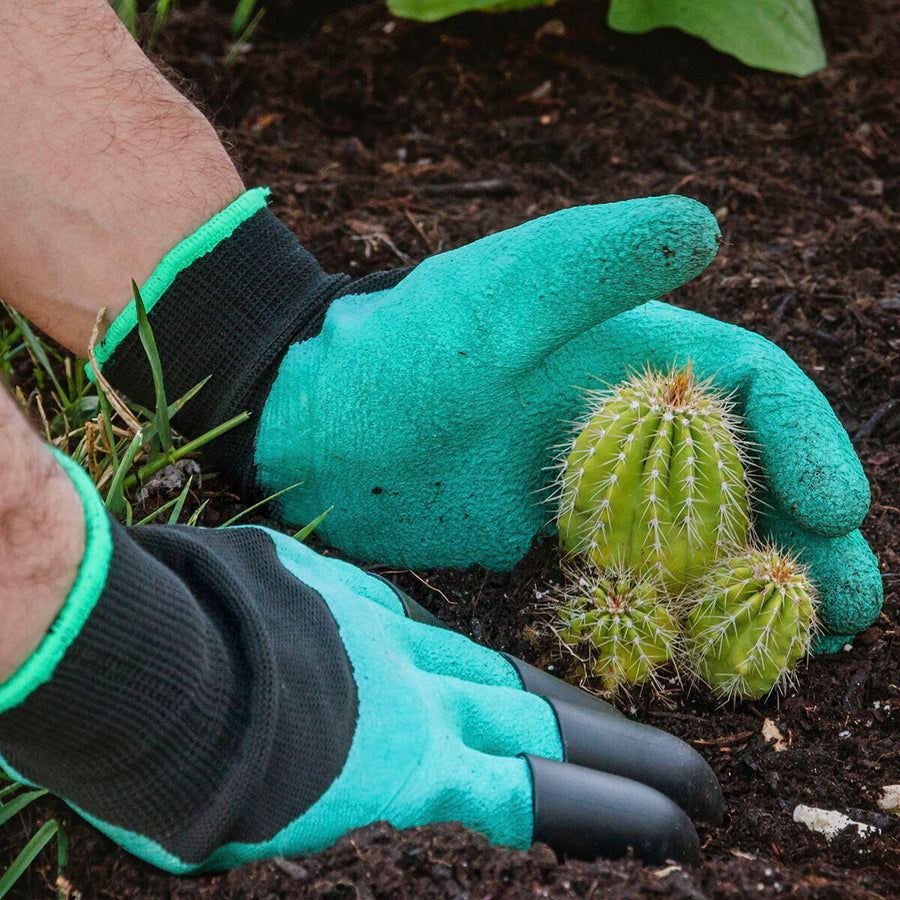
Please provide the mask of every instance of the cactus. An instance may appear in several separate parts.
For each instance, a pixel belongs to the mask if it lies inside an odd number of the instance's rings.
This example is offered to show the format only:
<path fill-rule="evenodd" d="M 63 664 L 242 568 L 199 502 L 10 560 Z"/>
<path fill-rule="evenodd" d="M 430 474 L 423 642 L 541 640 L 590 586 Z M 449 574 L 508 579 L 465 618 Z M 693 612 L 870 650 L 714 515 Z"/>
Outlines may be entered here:
<path fill-rule="evenodd" d="M 691 668 L 710 686 L 715 694 L 726 699 L 755 699 L 788 683 L 793 668 L 808 651 L 817 623 L 814 606 L 815 594 L 804 568 L 791 558 L 769 545 L 758 549 L 746 550 L 739 555 L 720 562 L 706 573 L 699 582 L 685 622 L 688 661 Z"/>
<path fill-rule="evenodd" d="M 614 567 L 660 578 L 669 590 L 677 593 L 718 559 L 746 543 L 749 529 L 748 491 L 737 422 L 726 399 L 712 389 L 710 382 L 696 381 L 690 366 L 662 374 L 649 369 L 641 376 L 634 375 L 613 390 L 590 394 L 590 413 L 586 425 L 567 449 L 561 481 L 558 523 L 561 547 L 568 553 L 582 555 L 599 568 Z"/>
<path fill-rule="evenodd" d="M 582 675 L 599 677 L 605 689 L 614 693 L 621 685 L 637 685 L 653 679 L 657 668 L 673 659 L 679 643 L 679 629 L 675 618 L 662 600 L 661 587 L 651 581 L 619 571 L 600 572 L 586 567 L 572 570 L 568 573 L 568 585 L 554 614 L 553 628 L 564 645 L 574 653 L 584 650 Z"/>

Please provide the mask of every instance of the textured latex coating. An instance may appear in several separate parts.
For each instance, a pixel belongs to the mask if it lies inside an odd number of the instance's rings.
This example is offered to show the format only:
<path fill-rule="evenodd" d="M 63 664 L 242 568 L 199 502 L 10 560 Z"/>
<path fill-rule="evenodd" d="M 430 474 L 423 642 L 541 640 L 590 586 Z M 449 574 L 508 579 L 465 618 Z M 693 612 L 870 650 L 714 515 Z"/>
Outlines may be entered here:
<path fill-rule="evenodd" d="M 671 196 L 565 210 L 424 261 L 391 290 L 336 299 L 330 307 L 320 335 L 288 349 L 262 414 L 255 457 L 260 485 L 266 493 L 303 481 L 278 502 L 281 517 L 304 524 L 334 506 L 319 531 L 326 540 L 359 558 L 410 566 L 481 564 L 491 569 L 511 569 L 552 515 L 542 499 L 550 456 L 579 410 L 580 397 L 571 385 L 584 379 L 582 365 L 565 367 L 552 381 L 543 377 L 550 358 L 569 359 L 567 345 L 604 320 L 675 288 L 701 271 L 717 252 L 718 228 L 707 208 L 686 198 Z M 605 356 L 598 356 L 595 368 L 604 369 Z"/>

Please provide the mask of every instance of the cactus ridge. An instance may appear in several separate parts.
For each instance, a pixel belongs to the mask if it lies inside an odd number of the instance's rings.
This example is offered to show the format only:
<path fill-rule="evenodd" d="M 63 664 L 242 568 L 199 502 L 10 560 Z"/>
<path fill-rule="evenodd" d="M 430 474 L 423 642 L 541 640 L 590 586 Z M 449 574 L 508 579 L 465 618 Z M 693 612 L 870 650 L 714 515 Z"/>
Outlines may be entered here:
<path fill-rule="evenodd" d="M 662 578 L 670 589 L 680 590 L 707 565 L 745 542 L 749 531 L 748 494 L 740 429 L 727 398 L 712 390 L 710 381 L 697 382 L 689 366 L 663 374 L 648 370 L 613 389 L 588 393 L 589 413 L 577 437 L 566 448 L 558 500 L 560 541 L 565 551 L 587 557 L 598 566 L 623 565 Z"/>
<path fill-rule="evenodd" d="M 702 578 L 686 620 L 687 654 L 691 667 L 723 699 L 758 698 L 774 690 L 783 690 L 790 681 L 792 668 L 807 653 L 818 624 L 814 606 L 815 594 L 805 569 L 793 557 L 781 553 L 770 544 L 719 563 Z"/>
<path fill-rule="evenodd" d="M 663 601 L 662 586 L 650 579 L 640 578 L 621 569 L 612 569 L 601 572 L 589 566 L 570 568 L 567 573 L 567 586 L 556 599 L 552 627 L 564 646 L 581 659 L 581 675 L 599 677 L 606 691 L 616 692 L 620 687 L 654 681 L 659 667 L 674 660 L 680 643 L 680 631 L 675 616 Z"/>

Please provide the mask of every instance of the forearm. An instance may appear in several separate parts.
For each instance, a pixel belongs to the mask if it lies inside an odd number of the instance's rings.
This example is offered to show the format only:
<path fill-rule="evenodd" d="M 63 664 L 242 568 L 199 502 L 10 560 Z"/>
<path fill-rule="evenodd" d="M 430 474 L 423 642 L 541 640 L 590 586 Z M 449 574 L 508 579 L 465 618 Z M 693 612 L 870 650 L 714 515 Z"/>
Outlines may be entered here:
<path fill-rule="evenodd" d="M 0 389 L 0 570 L 0 684 L 35 650 L 56 617 L 77 576 L 84 550 L 85 530 L 82 508 L 74 487 L 59 465 L 29 427 L 6 390 Z"/>
<path fill-rule="evenodd" d="M 242 193 L 242 182 L 208 120 L 163 78 L 131 38 L 105 0 L 60 0 L 39 8 L 23 0 L 0 0 L 0 146 L 4 147 L 0 167 L 0 295 L 75 352 L 85 354 L 98 309 L 108 308 L 107 324 L 129 302 L 131 279 L 143 284 L 167 251 Z"/>

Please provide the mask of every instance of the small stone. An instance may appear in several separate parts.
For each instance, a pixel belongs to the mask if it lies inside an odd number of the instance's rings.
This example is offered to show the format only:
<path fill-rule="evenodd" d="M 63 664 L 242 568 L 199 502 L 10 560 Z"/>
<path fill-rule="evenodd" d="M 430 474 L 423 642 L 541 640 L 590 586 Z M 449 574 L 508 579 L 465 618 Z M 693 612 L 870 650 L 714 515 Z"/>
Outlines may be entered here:
<path fill-rule="evenodd" d="M 800 804 L 793 811 L 793 821 L 804 825 L 810 830 L 824 835 L 827 840 L 831 840 L 850 826 L 855 826 L 859 837 L 866 838 L 873 833 L 880 833 L 880 829 L 855 820 L 835 810 L 827 810 Z"/>
<path fill-rule="evenodd" d="M 882 787 L 877 803 L 880 810 L 897 815 L 900 814 L 900 784 L 893 784 Z"/>
<path fill-rule="evenodd" d="M 564 22 L 561 19 L 555 18 L 547 21 L 540 26 L 534 33 L 534 40 L 539 41 L 546 37 L 551 37 L 562 38 L 566 36 L 567 32 Z"/>
<path fill-rule="evenodd" d="M 152 497 L 168 494 L 182 490 L 188 479 L 193 478 L 199 482 L 201 471 L 199 464 L 193 459 L 182 459 L 162 469 L 149 479 L 138 494 L 137 499 L 139 503 L 145 503 Z"/>

